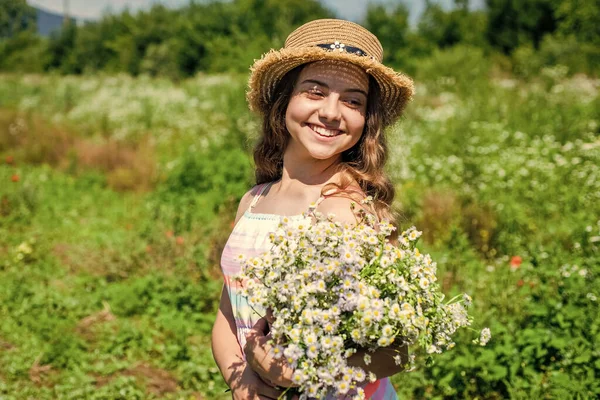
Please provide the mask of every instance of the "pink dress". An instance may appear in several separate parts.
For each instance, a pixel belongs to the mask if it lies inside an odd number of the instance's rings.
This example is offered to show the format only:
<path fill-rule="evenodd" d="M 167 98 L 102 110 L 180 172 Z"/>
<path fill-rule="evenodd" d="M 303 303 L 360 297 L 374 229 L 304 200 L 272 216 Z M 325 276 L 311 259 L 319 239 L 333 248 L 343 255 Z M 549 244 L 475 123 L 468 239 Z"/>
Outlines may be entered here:
<path fill-rule="evenodd" d="M 247 298 L 241 294 L 241 285 L 233 278 L 240 272 L 241 266 L 236 257 L 242 253 L 247 257 L 255 257 L 269 250 L 270 246 L 268 235 L 277 229 L 281 216 L 273 214 L 254 213 L 252 210 L 262 194 L 272 183 L 258 185 L 253 190 L 255 196 L 248 209 L 238 221 L 229 237 L 222 254 L 221 263 L 225 286 L 228 292 L 237 329 L 237 337 L 242 353 L 246 341 L 245 337 L 249 331 L 264 314 L 264 310 L 254 310 L 249 306 Z M 397 398 L 394 388 L 388 378 L 378 380 L 364 387 L 367 399 L 378 400 L 392 400 Z M 323 200 L 322 196 L 316 203 L 317 205 Z M 298 218 L 302 216 L 298 215 L 289 218 Z"/>

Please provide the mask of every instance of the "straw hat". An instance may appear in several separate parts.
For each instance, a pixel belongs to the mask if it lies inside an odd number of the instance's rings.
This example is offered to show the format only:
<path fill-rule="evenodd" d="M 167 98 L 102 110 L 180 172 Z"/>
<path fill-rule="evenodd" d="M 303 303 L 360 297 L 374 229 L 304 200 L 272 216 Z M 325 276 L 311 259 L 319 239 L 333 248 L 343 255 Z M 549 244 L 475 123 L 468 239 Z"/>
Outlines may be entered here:
<path fill-rule="evenodd" d="M 288 36 L 282 49 L 270 51 L 257 60 L 251 68 L 247 98 L 251 109 L 263 116 L 267 114 L 272 104 L 275 87 L 285 74 L 299 65 L 321 60 L 337 60 L 346 61 L 361 67 L 369 74 L 373 76 L 379 85 L 381 93 L 381 102 L 385 111 L 383 118 L 384 126 L 392 124 L 400 115 L 414 93 L 413 79 L 382 64 L 383 56 L 383 48 L 376 36 L 358 24 L 349 21 L 333 19 L 321 19 L 309 22 L 299 27 Z"/>

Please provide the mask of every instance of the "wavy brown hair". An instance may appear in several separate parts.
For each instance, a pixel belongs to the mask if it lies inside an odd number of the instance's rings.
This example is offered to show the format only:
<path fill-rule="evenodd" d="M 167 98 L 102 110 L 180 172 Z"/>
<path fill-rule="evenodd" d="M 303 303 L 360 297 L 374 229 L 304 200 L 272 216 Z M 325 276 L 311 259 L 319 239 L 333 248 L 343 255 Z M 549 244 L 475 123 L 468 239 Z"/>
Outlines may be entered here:
<path fill-rule="evenodd" d="M 323 188 L 322 193 L 329 193 L 332 188 L 349 197 L 356 198 L 348 188 L 356 183 L 367 196 L 372 196 L 374 210 L 379 219 L 385 219 L 394 223 L 395 219 L 391 207 L 395 192 L 392 183 L 383 170 L 387 157 L 387 147 L 382 120 L 382 116 L 384 111 L 379 101 L 380 89 L 373 77 L 369 75 L 369 89 L 364 130 L 358 142 L 351 148 L 343 152 L 341 157 L 342 161 L 338 167 L 342 174 L 342 180 L 340 184 L 328 184 Z M 305 64 L 290 71 L 279 81 L 274 92 L 273 101 L 268 114 L 264 116 L 262 133 L 261 137 L 254 150 L 255 172 L 257 184 L 269 182 L 280 179 L 282 175 L 284 152 L 290 136 L 285 125 L 285 117 L 287 106 L 291 98 L 298 77 Z"/>

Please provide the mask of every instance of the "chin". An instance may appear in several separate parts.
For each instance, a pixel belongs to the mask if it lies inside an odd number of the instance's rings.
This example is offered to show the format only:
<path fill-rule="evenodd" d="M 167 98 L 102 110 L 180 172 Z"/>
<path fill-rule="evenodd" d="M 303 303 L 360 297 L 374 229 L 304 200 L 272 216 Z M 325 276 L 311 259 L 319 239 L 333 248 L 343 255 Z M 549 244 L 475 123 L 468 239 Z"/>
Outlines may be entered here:
<path fill-rule="evenodd" d="M 332 158 L 336 158 L 341 155 L 338 153 L 332 153 L 314 152 L 309 152 L 310 156 L 314 159 L 322 161 L 327 160 Z"/>

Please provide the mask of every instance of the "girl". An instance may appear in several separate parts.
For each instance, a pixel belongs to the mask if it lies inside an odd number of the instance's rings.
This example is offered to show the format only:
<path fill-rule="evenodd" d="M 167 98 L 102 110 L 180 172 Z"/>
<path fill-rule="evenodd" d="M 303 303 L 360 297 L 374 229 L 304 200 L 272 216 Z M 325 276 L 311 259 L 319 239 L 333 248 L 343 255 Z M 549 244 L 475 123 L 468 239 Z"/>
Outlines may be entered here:
<path fill-rule="evenodd" d="M 383 50 L 377 38 L 363 27 L 347 21 L 327 19 L 309 22 L 291 33 L 282 49 L 270 51 L 254 64 L 249 83 L 248 100 L 251 108 L 263 118 L 262 136 L 254 152 L 257 185 L 241 199 L 234 228 L 224 249 L 221 262 L 225 280 L 220 304 L 212 334 L 212 347 L 214 358 L 235 399 L 274 399 L 281 395 L 280 387 L 291 386 L 291 371 L 284 361 L 272 359 L 267 335 L 268 322 L 248 306 L 247 299 L 240 294 L 241 288 L 233 278 L 241 268 L 235 257 L 241 253 L 252 258 L 270 249 L 268 234 L 276 229 L 282 216 L 294 218 L 311 208 L 323 213 L 334 213 L 340 222 L 356 222 L 350 204 L 371 195 L 373 211 L 380 218 L 391 220 L 390 206 L 394 195 L 393 186 L 383 172 L 387 152 L 383 130 L 398 118 L 413 93 L 413 80 L 381 64 Z M 350 364 L 374 372 L 379 380 L 364 387 L 366 397 L 373 399 L 395 399 L 396 395 L 387 377 L 401 370 L 391 358 L 399 351 L 406 357 L 406 348 L 393 348 L 371 353 L 372 363 L 364 365 L 364 353 L 359 352 L 349 359 Z"/>

